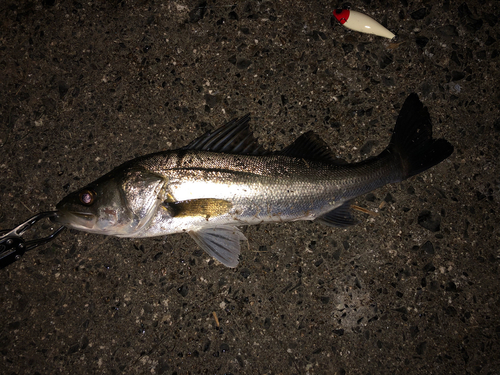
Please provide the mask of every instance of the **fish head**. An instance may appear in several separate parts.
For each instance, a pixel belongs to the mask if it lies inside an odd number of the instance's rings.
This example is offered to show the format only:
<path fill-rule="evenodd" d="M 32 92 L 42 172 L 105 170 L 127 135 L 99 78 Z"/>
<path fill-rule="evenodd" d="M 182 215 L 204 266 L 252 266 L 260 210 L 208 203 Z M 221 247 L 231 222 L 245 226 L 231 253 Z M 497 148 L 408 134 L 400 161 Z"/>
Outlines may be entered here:
<path fill-rule="evenodd" d="M 144 170 L 133 168 L 118 168 L 79 190 L 68 195 L 56 205 L 57 214 L 54 221 L 67 227 L 87 232 L 125 237 L 132 237 L 146 225 L 155 214 L 156 210 L 163 200 L 162 197 L 164 182 L 162 177 Z"/>

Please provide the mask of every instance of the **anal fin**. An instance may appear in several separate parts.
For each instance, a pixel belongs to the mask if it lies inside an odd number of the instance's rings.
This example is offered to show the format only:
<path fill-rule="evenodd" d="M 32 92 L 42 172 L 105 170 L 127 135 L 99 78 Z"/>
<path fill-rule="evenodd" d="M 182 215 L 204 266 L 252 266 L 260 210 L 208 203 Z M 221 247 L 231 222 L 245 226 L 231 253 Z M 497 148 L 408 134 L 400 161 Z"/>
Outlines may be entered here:
<path fill-rule="evenodd" d="M 352 216 L 352 212 L 350 208 L 352 202 L 348 201 L 331 211 L 316 219 L 317 221 L 321 222 L 326 225 L 341 228 L 345 228 L 357 224 L 357 220 Z"/>
<path fill-rule="evenodd" d="M 189 234 L 202 249 L 217 260 L 226 266 L 232 268 L 236 267 L 239 262 L 239 257 L 241 248 L 240 241 L 246 241 L 246 238 L 240 230 L 233 226 L 228 225 L 216 227 L 206 228 L 197 231 L 190 231 Z"/>

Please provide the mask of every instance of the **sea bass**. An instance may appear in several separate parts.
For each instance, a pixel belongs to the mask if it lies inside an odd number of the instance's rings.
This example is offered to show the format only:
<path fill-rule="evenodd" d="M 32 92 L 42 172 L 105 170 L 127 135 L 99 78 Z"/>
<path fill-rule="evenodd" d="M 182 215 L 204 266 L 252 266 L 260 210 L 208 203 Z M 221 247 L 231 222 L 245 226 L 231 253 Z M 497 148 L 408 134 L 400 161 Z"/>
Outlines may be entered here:
<path fill-rule="evenodd" d="M 334 227 L 346 227 L 357 223 L 350 210 L 351 200 L 389 183 L 399 182 L 424 171 L 439 163 L 452 154 L 453 146 L 445 139 L 432 139 L 432 126 L 428 110 L 423 105 L 416 94 L 411 94 L 406 100 L 399 114 L 389 146 L 379 155 L 357 163 L 348 164 L 340 162 L 332 154 L 327 145 L 312 132 L 303 133 L 293 144 L 278 152 L 268 152 L 259 145 L 249 128 L 249 115 L 229 122 L 217 130 L 205 134 L 181 149 L 155 153 L 128 161 L 82 189 L 68 195 L 57 206 L 56 222 L 71 228 L 88 232 L 123 237 L 151 237 L 183 232 L 188 233 L 203 250 L 228 267 L 236 267 L 239 261 L 241 242 L 247 240 L 237 226 L 265 223 L 315 220 Z"/>

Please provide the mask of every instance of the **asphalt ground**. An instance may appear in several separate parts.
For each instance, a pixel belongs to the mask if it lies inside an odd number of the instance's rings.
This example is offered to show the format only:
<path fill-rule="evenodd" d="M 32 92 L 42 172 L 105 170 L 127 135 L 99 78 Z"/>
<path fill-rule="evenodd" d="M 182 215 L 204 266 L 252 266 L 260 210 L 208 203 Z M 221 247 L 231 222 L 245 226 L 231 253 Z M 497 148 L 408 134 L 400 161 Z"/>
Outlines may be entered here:
<path fill-rule="evenodd" d="M 149 239 L 121 239 L 67 230 L 48 245 L 32 250 L 0 272 L 0 374 L 148 374 L 500 374 L 499 217 L 500 187 L 498 166 L 500 145 L 499 6 L 498 2 L 364 1 L 350 3 L 352 9 L 370 15 L 398 35 L 392 40 L 348 30 L 332 18 L 332 11 L 343 4 L 324 1 L 169 1 L 4 1 L 0 6 L 0 228 L 11 228 L 38 212 L 52 210 L 60 199 L 127 160 L 152 152 L 182 147 L 201 134 L 237 117 L 251 112 L 254 133 L 268 149 L 281 150 L 306 131 L 313 130 L 342 158 L 351 163 L 380 153 L 388 143 L 400 107 L 409 94 L 416 91 L 430 112 L 436 138 L 445 138 L 456 147 L 451 157 L 432 169 L 405 182 L 384 187 L 354 202 L 377 215 L 357 214 L 359 225 L 343 230 L 307 222 L 252 226 L 244 230 L 249 242 L 238 268 L 228 269 L 209 258 L 186 234 Z M 35 237 L 51 231 L 48 221 L 30 231 Z"/>

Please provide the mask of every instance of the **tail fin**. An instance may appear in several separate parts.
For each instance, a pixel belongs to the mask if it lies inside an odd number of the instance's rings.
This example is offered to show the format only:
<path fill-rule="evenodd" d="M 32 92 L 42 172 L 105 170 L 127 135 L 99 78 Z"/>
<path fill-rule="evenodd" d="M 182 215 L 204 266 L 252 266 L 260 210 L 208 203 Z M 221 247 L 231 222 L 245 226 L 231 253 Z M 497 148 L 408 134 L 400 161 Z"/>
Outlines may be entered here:
<path fill-rule="evenodd" d="M 432 125 L 429 113 L 426 107 L 424 107 L 417 94 L 411 93 L 405 101 L 399 114 L 393 134 L 388 148 L 389 152 L 399 155 L 402 163 L 403 171 L 403 180 L 420 173 L 438 164 L 452 154 L 454 148 L 449 142 L 443 139 L 432 139 Z"/>

